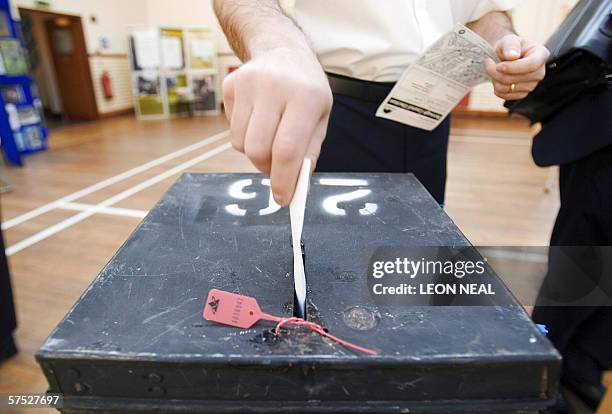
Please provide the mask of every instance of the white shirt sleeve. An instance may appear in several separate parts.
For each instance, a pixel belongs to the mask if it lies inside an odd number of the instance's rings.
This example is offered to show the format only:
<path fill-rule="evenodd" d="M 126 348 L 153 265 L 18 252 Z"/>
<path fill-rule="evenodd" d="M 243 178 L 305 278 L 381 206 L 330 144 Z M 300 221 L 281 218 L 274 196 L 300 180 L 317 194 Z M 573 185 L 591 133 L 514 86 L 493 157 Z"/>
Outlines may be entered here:
<path fill-rule="evenodd" d="M 486 14 L 493 11 L 507 11 L 516 7 L 520 2 L 520 0 L 461 0 L 457 1 L 451 1 L 451 5 L 455 22 L 463 24 L 477 20 Z"/>

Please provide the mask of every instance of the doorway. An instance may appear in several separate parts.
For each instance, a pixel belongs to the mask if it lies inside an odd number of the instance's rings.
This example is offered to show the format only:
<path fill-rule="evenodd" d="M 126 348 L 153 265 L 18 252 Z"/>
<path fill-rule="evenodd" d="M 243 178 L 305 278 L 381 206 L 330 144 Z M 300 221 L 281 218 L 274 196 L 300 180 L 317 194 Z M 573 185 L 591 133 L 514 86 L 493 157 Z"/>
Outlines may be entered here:
<path fill-rule="evenodd" d="M 81 17 L 33 9 L 19 8 L 24 36 L 27 43 L 33 75 L 38 85 L 40 98 L 48 116 L 48 123 L 52 127 L 58 123 L 99 119 Z"/>

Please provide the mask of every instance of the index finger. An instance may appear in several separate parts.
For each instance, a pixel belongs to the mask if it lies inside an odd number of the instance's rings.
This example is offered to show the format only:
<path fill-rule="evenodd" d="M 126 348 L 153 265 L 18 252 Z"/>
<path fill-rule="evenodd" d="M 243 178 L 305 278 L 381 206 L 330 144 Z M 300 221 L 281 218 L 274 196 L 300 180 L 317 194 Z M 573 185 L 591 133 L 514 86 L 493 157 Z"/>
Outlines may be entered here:
<path fill-rule="evenodd" d="M 279 124 L 272 148 L 272 156 L 270 176 L 273 195 L 276 202 L 282 206 L 288 205 L 292 199 L 299 172 L 311 138 L 318 121 L 314 119 L 305 119 L 305 115 L 309 112 L 290 104 L 286 109 Z"/>
<path fill-rule="evenodd" d="M 548 56 L 546 49 L 542 48 L 535 48 L 532 52 L 525 55 L 524 57 L 514 61 L 507 61 L 499 63 L 497 66 L 498 71 L 507 74 L 513 74 L 517 75 L 535 72 L 546 63 Z"/>
<path fill-rule="evenodd" d="M 231 120 L 231 116 L 233 109 L 235 96 L 234 85 L 234 71 L 225 77 L 222 84 L 223 99 L 224 111 L 226 116 L 228 120 Z"/>

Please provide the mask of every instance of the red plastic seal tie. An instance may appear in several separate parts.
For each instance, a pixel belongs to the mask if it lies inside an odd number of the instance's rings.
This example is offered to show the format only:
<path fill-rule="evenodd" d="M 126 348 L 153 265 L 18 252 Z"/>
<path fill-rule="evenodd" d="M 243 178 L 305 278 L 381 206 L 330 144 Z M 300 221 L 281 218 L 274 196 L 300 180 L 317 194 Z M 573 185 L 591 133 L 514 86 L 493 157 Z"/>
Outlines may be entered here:
<path fill-rule="evenodd" d="M 306 326 L 308 327 L 322 336 L 330 339 L 340 344 L 353 349 L 372 355 L 378 355 L 378 353 L 371 349 L 359 346 L 330 334 L 320 325 L 313 322 L 307 321 L 301 318 L 293 317 L 289 318 L 284 318 L 280 321 L 278 323 L 274 331 L 277 335 L 279 333 L 282 326 L 286 324 L 290 324 Z"/>
<path fill-rule="evenodd" d="M 277 323 L 274 331 L 277 335 L 284 325 L 289 325 L 304 326 L 312 330 L 320 335 L 349 348 L 372 355 L 379 355 L 376 351 L 363 347 L 354 344 L 339 338 L 327 332 L 321 325 L 296 317 L 288 317 L 284 318 L 272 315 L 262 312 L 255 298 L 215 289 L 210 290 L 204 306 L 203 316 L 206 320 L 245 329 L 249 328 L 259 321 L 264 320 L 272 321 Z"/>

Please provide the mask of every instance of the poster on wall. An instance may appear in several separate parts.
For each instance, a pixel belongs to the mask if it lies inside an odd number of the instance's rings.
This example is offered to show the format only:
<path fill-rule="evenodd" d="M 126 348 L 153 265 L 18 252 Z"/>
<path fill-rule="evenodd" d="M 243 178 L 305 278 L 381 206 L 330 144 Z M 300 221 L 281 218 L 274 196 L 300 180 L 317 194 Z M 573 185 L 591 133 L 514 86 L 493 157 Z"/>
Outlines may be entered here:
<path fill-rule="evenodd" d="M 160 80 L 157 72 L 142 72 L 135 75 L 136 79 L 136 94 L 138 101 L 138 107 L 140 115 L 163 115 L 164 111 L 162 98 L 160 90 Z"/>
<path fill-rule="evenodd" d="M 133 32 L 131 38 L 133 58 L 134 68 L 136 70 L 156 69 L 160 66 L 159 46 L 159 36 L 157 30 L 141 30 Z"/>
<path fill-rule="evenodd" d="M 172 29 L 161 29 L 161 41 L 160 45 L 163 64 L 165 69 L 174 70 L 179 70 L 184 68 L 183 43 L 183 34 L 182 30 Z"/>
<path fill-rule="evenodd" d="M 190 109 L 191 99 L 188 86 L 187 88 L 187 78 L 186 74 L 182 73 L 180 74 L 168 75 L 166 78 L 166 90 L 169 113 L 175 115 L 188 113 Z"/>
<path fill-rule="evenodd" d="M 216 79 L 215 75 L 209 74 L 201 74 L 199 75 L 193 75 L 192 81 L 194 98 L 194 110 L 197 112 L 214 112 L 218 111 L 215 88 L 216 83 Z"/>
<path fill-rule="evenodd" d="M 219 80 L 217 72 L 217 54 L 215 44 L 215 35 L 209 27 L 155 27 L 138 25 L 130 28 L 130 55 L 132 63 L 132 77 L 134 105 L 139 119 L 147 118 L 156 119 L 174 116 L 196 115 L 201 116 L 218 114 L 220 109 L 219 96 Z"/>
<path fill-rule="evenodd" d="M 188 33 L 188 46 L 190 61 L 190 67 L 196 69 L 214 69 L 215 65 L 215 47 L 214 38 L 209 30 L 190 30 Z"/>

